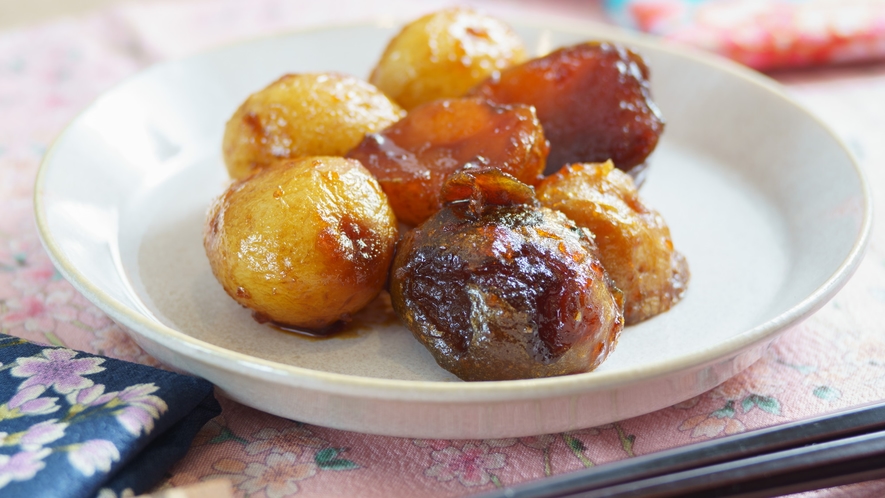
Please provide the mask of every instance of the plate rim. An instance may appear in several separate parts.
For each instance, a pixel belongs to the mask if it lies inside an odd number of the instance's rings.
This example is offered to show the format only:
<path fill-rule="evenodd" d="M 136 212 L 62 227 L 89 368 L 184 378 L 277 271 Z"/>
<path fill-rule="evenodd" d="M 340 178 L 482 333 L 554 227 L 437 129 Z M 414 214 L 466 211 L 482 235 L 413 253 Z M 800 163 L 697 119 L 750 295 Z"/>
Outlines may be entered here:
<path fill-rule="evenodd" d="M 236 375 L 269 380 L 290 386 L 357 397 L 389 400 L 435 402 L 439 403 L 541 399 L 573 394 L 610 390 L 651 380 L 659 376 L 713 364 L 767 340 L 817 311 L 845 285 L 862 261 L 871 233 L 873 209 L 870 185 L 857 159 L 841 138 L 818 116 L 791 96 L 773 79 L 719 56 L 691 47 L 661 41 L 649 35 L 632 32 L 600 23 L 548 18 L 521 19 L 517 16 L 497 16 L 517 27 L 566 32 L 601 39 L 610 39 L 642 48 L 649 48 L 696 61 L 732 75 L 775 95 L 790 104 L 818 125 L 846 155 L 858 180 L 863 200 L 861 225 L 846 257 L 831 275 L 812 292 L 782 313 L 709 348 L 650 366 L 628 371 L 603 371 L 547 378 L 500 381 L 458 382 L 390 379 L 320 371 L 281 363 L 230 350 L 192 337 L 160 322 L 151 320 L 129 308 L 96 285 L 67 259 L 49 228 L 44 193 L 46 179 L 54 161 L 59 144 L 80 121 L 107 96 L 122 89 L 130 83 L 151 73 L 198 58 L 248 44 L 309 34 L 313 32 L 355 27 L 391 29 L 391 19 L 333 24 L 324 24 L 232 41 L 185 57 L 170 59 L 139 70 L 103 92 L 77 114 L 56 137 L 42 159 L 36 175 L 33 202 L 39 238 L 58 271 L 96 306 L 133 332 L 167 347 L 188 358 L 207 363 Z"/>

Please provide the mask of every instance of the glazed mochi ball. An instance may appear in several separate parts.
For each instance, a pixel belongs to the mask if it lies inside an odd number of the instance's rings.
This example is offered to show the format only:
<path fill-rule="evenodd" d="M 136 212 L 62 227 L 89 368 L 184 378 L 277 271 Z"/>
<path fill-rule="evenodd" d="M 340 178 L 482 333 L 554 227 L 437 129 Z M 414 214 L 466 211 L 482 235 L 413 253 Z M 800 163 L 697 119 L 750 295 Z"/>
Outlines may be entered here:
<path fill-rule="evenodd" d="M 396 219 L 385 195 L 371 174 L 356 160 L 325 156 L 283 161 L 235 183 L 211 205 L 204 230 L 204 246 L 212 271 L 227 293 L 240 304 L 252 310 L 256 320 L 318 334 L 329 332 L 371 301 L 385 284 L 397 237 Z"/>
<path fill-rule="evenodd" d="M 376 177 L 387 195 L 399 220 L 410 225 L 421 223 L 441 208 L 440 190 L 446 177 L 468 165 L 494 167 L 512 175 L 526 184 L 537 184 L 542 178 L 548 147 L 542 128 L 532 107 L 520 104 L 510 105 L 493 104 L 482 99 L 455 98 L 438 100 L 418 106 L 409 112 L 407 116 L 380 132 L 368 134 L 359 145 L 348 153 L 348 157 L 360 160 Z"/>
<path fill-rule="evenodd" d="M 581 162 L 602 162 L 611 159 L 618 168 L 625 171 L 641 171 L 647 158 L 655 148 L 664 129 L 664 121 L 658 108 L 651 97 L 648 66 L 639 54 L 621 45 L 607 42 L 587 42 L 563 48 L 503 71 L 498 78 L 490 78 L 470 91 L 470 95 L 483 97 L 497 103 L 524 103 L 535 107 L 551 149 L 547 162 L 547 173 L 553 173 L 566 164 Z"/>
<path fill-rule="evenodd" d="M 455 8 L 438 11 L 422 17 L 408 24 L 389 43 L 372 73 L 369 80 L 408 111 L 420 104 L 443 98 L 460 97 L 471 88 L 488 77 L 496 75 L 502 70 L 526 59 L 526 53 L 522 41 L 508 25 L 497 19 L 469 9 Z"/>
<path fill-rule="evenodd" d="M 572 164 L 544 179 L 537 188 L 538 198 L 542 205 L 562 212 L 579 226 L 587 229 L 594 234 L 600 260 L 619 289 L 624 293 L 626 325 L 631 325 L 667 311 L 684 296 L 690 276 L 687 260 L 674 247 L 669 228 L 661 215 L 643 202 L 630 176 L 617 169 L 609 160 L 605 163 Z"/>
<path fill-rule="evenodd" d="M 423 224 L 408 232 L 400 243 L 391 271 L 390 291 L 393 308 L 413 334 L 431 353 L 439 365 L 465 381 L 504 380 L 555 376 L 592 371 L 613 351 L 623 327 L 622 300 L 596 257 L 591 236 L 560 213 L 537 205 L 532 188 L 497 170 L 468 170 L 453 174 L 442 189 L 445 206 Z"/>
<path fill-rule="evenodd" d="M 373 85 L 354 77 L 337 73 L 307 73 L 285 75 L 267 87 L 251 95 L 236 111 L 226 124 L 222 146 L 224 160 L 231 178 L 243 178 L 282 159 L 310 156 L 340 156 L 359 143 L 366 133 L 379 131 L 401 118 L 405 112 Z"/>

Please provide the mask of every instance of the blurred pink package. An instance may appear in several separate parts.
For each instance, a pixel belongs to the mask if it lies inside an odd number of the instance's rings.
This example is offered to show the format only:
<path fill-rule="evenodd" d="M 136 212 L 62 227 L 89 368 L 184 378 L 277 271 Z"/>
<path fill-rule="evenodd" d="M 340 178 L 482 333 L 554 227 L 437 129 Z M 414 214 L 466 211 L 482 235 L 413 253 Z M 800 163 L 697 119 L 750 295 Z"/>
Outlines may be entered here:
<path fill-rule="evenodd" d="M 609 0 L 606 4 L 610 15 L 622 24 L 672 40 L 691 44 L 720 54 L 759 70 L 768 70 L 778 68 L 864 61 L 885 58 L 885 1 L 881 0 Z"/>

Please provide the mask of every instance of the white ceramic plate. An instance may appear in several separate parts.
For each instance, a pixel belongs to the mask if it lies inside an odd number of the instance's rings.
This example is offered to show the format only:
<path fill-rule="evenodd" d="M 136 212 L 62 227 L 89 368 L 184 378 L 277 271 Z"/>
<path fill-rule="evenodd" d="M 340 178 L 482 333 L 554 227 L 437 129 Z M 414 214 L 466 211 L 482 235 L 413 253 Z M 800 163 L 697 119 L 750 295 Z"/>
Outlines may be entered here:
<path fill-rule="evenodd" d="M 312 341 L 261 326 L 224 293 L 211 274 L 200 240 L 205 208 L 228 182 L 219 149 L 224 123 L 246 96 L 287 72 L 335 70 L 366 76 L 394 29 L 368 25 L 321 29 L 254 41 L 151 68 L 107 93 L 77 118 L 58 139 L 42 165 L 36 185 L 36 210 L 41 235 L 58 268 L 80 291 L 131 332 L 141 346 L 165 364 L 207 378 L 234 400 L 281 416 L 335 428 L 397 436 L 447 438 L 508 437 L 557 432 L 601 424 L 657 410 L 709 390 L 753 363 L 781 330 L 814 312 L 842 286 L 859 262 L 871 223 L 868 189 L 849 152 L 824 125 L 792 101 L 771 81 L 726 62 L 657 45 L 647 40 L 597 27 L 549 27 L 516 24 L 528 46 L 541 50 L 595 38 L 617 39 L 636 47 L 651 63 L 654 95 L 669 123 L 653 159 L 642 194 L 669 222 L 675 243 L 691 264 L 692 278 L 685 300 L 666 313 L 626 330 L 614 354 L 594 373 L 524 381 L 464 383 L 443 371 L 384 307 L 375 307 L 357 321 L 358 327 L 342 338 Z"/>

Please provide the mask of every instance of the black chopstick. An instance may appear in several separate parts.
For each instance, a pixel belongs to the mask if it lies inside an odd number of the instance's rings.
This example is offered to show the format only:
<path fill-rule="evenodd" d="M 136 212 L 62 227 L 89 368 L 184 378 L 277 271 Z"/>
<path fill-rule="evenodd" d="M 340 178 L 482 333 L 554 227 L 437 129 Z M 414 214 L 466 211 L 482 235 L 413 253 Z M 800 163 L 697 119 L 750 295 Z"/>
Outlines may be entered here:
<path fill-rule="evenodd" d="M 692 498 L 723 497 L 771 497 L 885 477 L 885 430 L 874 433 L 792 449 L 646 479 L 565 495 L 569 497 L 595 498 L 600 497 L 669 497 Z"/>
<path fill-rule="evenodd" d="M 787 424 L 761 429 L 624 460 L 499 490 L 481 495 L 482 498 L 549 498 L 575 496 L 689 496 L 696 492 L 701 496 L 740 496 L 752 488 L 753 492 L 744 496 L 770 496 L 885 477 L 885 402 L 877 402 Z"/>

